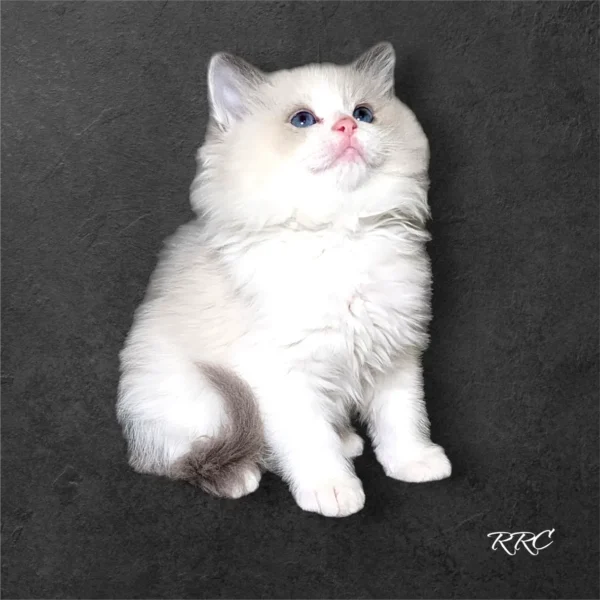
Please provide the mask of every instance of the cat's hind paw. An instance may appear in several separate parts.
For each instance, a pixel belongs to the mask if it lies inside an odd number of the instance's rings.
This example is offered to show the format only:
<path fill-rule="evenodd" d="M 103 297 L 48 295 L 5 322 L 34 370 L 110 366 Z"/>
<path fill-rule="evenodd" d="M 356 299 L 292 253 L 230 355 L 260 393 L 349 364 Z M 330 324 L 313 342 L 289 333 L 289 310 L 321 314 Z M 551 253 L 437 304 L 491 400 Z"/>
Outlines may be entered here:
<path fill-rule="evenodd" d="M 364 441 L 354 430 L 349 430 L 341 435 L 342 445 L 344 456 L 348 458 L 354 458 L 362 455 L 364 447 Z"/>

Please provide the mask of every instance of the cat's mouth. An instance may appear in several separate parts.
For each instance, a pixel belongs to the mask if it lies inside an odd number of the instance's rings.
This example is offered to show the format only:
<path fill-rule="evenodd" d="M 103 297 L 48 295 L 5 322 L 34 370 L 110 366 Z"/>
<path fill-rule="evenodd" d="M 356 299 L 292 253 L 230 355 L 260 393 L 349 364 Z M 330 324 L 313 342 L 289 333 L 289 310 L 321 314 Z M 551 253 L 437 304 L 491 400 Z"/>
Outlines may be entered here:
<path fill-rule="evenodd" d="M 361 162 L 365 161 L 362 147 L 358 142 L 352 139 L 338 148 L 334 155 L 331 166 L 335 165 L 336 163 Z"/>
<path fill-rule="evenodd" d="M 356 142 L 352 141 L 347 144 L 345 144 L 333 150 L 328 161 L 324 164 L 312 169 L 315 172 L 323 172 L 342 165 L 356 164 L 360 163 L 364 164 L 367 163 L 362 146 Z"/>
<path fill-rule="evenodd" d="M 348 146 L 337 156 L 334 162 L 353 162 L 359 160 L 364 161 L 362 150 L 357 147 L 353 146 Z"/>

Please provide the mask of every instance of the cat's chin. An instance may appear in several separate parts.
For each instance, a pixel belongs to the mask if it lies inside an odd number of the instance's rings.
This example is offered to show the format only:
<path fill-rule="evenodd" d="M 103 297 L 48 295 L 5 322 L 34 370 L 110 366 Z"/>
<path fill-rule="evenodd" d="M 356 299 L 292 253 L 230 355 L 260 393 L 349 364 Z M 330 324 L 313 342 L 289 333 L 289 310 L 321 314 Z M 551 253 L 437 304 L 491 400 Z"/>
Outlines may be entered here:
<path fill-rule="evenodd" d="M 312 176 L 316 177 L 327 186 L 332 185 L 337 189 L 345 191 L 353 191 L 365 183 L 369 177 L 371 169 L 360 155 L 340 158 L 326 167 L 309 169 Z"/>
<path fill-rule="evenodd" d="M 333 169 L 336 181 L 337 187 L 344 191 L 354 191 L 363 185 L 368 179 L 370 170 L 362 158 L 360 162 L 351 162 L 347 161 L 337 163 Z"/>

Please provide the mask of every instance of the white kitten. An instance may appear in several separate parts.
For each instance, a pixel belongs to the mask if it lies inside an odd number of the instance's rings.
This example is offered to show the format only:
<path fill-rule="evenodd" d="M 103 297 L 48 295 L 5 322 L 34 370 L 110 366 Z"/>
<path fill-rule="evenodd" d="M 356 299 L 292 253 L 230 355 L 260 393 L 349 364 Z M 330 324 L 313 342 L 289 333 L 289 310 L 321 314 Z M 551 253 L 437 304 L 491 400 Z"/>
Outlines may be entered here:
<path fill-rule="evenodd" d="M 206 140 L 198 155 L 199 168 L 190 199 L 201 218 L 182 227 L 167 243 L 121 355 L 122 372 L 117 412 L 129 443 L 131 465 L 135 470 L 188 480 L 217 495 L 239 497 L 257 489 L 263 467 L 281 473 L 301 508 L 330 516 L 346 516 L 363 508 L 364 494 L 350 459 L 362 453 L 362 441 L 349 424 L 355 414 L 367 423 L 377 457 L 389 476 L 406 481 L 427 481 L 449 477 L 452 468 L 442 448 L 431 442 L 423 394 L 421 355 L 427 344 L 430 313 L 430 266 L 426 250 L 428 143 L 413 113 L 394 96 L 394 50 L 383 42 L 349 65 L 313 65 L 267 74 L 228 54 L 213 56 L 208 75 L 211 115 Z"/>

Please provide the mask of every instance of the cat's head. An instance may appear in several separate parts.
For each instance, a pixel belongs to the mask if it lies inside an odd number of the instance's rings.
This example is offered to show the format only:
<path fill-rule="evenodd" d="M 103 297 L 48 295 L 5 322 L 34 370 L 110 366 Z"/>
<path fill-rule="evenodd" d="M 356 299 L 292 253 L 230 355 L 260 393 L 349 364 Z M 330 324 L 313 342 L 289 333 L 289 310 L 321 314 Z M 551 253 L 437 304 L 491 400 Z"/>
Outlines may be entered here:
<path fill-rule="evenodd" d="M 380 43 L 347 65 L 315 64 L 266 74 L 236 57 L 221 53 L 212 57 L 208 72 L 210 119 L 206 140 L 199 152 L 199 172 L 192 189 L 192 206 L 216 221 L 256 228 L 293 221 L 309 225 L 319 225 L 345 218 L 376 215 L 410 202 L 411 186 L 426 187 L 429 152 L 427 141 L 412 112 L 396 98 L 394 91 L 395 52 L 389 43 Z M 419 208 L 413 207 L 424 218 L 427 202 L 421 196 Z"/>

